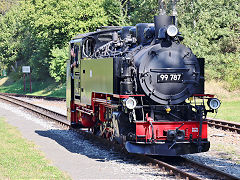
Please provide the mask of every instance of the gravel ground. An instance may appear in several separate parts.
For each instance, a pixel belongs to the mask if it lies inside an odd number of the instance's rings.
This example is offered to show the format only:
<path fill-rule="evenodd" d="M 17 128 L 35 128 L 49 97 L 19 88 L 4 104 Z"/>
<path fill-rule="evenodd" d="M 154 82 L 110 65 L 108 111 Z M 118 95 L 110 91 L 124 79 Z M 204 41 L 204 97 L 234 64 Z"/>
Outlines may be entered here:
<path fill-rule="evenodd" d="M 190 155 L 186 155 L 184 156 L 189 158 L 208 165 L 220 170 L 223 171 L 227 172 L 240 178 L 240 134 L 224 131 L 216 129 L 209 127 L 208 131 L 209 135 L 208 136 L 211 143 L 211 146 L 210 151 L 203 153 L 196 154 Z M 36 99 L 34 100 L 26 98 L 24 99 L 27 99 L 32 103 L 45 107 L 63 114 L 66 114 L 66 102 L 50 101 Z"/>
<path fill-rule="evenodd" d="M 5 117 L 8 123 L 18 128 L 25 138 L 35 143 L 37 146 L 51 162 L 52 164 L 68 174 L 73 179 L 176 179 L 170 176 L 156 168 L 149 168 L 149 165 L 138 162 L 135 160 L 131 160 L 113 151 L 110 151 L 93 144 L 82 136 L 72 131 L 59 129 L 54 123 L 50 123 L 27 113 L 21 108 L 0 102 L 0 117 Z"/>
<path fill-rule="evenodd" d="M 189 155 L 185 155 L 185 158 L 186 157 L 204 164 L 225 172 L 233 175 L 240 178 L 240 134 L 224 131 L 217 129 L 212 128 L 208 128 L 209 136 L 209 141 L 211 142 L 211 146 L 209 151 L 207 152 L 196 154 Z"/>
<path fill-rule="evenodd" d="M 28 98 L 18 97 L 14 97 L 21 100 L 25 100 L 25 101 L 39 106 L 41 107 L 45 107 L 43 108 L 49 109 L 56 112 L 60 113 L 64 115 L 68 115 L 67 114 L 66 102 L 64 101 L 52 101 L 41 99 Z"/>

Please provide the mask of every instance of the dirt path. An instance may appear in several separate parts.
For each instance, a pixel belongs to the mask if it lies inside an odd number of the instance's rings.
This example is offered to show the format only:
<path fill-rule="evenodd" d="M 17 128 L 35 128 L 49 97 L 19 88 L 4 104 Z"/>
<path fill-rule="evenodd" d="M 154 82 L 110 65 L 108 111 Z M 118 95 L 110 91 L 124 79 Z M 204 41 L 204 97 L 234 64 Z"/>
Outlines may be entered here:
<path fill-rule="evenodd" d="M 0 86 L 4 84 L 8 79 L 7 77 L 3 77 L 5 78 L 0 78 Z"/>

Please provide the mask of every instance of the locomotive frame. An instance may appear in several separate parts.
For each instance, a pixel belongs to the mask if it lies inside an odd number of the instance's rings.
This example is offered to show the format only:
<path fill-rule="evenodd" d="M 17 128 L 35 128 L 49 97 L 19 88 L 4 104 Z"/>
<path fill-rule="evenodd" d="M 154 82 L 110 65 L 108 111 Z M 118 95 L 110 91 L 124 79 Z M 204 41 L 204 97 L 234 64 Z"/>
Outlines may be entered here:
<path fill-rule="evenodd" d="M 124 145 L 128 152 L 135 153 L 153 155 L 173 156 L 208 151 L 210 144 L 207 138 L 207 125 L 206 116 L 208 112 L 215 112 L 220 105 L 220 101 L 213 97 L 215 95 L 204 94 L 204 59 L 195 57 L 191 51 L 180 43 L 182 38 L 178 32 L 173 36 L 169 33 L 174 33 L 175 16 L 169 16 L 161 15 L 155 17 L 154 23 L 144 23 L 138 24 L 134 27 L 106 27 L 97 31 L 79 35 L 70 41 L 70 59 L 67 64 L 67 116 L 73 127 L 88 128 L 93 133 Z M 208 101 L 209 108 L 205 107 Z M 168 32 L 171 26 L 172 31 Z M 214 106 L 217 102 L 218 107 Z"/>

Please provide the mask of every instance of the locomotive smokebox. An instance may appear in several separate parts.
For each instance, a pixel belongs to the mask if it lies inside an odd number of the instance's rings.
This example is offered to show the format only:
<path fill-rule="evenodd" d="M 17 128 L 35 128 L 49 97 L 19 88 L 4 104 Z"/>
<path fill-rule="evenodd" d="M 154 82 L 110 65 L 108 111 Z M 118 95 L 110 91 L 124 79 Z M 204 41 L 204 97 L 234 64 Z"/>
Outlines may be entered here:
<path fill-rule="evenodd" d="M 158 37 L 158 35 L 160 28 L 165 27 L 167 28 L 168 26 L 173 24 L 174 26 L 175 24 L 175 20 L 176 20 L 175 16 L 159 15 L 158 16 L 154 16 L 155 33 L 155 37 Z"/>

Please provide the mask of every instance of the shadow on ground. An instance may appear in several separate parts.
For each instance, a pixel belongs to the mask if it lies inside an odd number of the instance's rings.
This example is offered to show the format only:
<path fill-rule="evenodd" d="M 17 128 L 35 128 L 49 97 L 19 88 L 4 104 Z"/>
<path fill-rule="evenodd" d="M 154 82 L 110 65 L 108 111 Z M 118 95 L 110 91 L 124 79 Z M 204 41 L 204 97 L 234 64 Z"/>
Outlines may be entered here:
<path fill-rule="evenodd" d="M 52 129 L 54 130 L 41 131 L 37 130 L 35 132 L 41 136 L 52 139 L 65 148 L 70 152 L 73 153 L 84 155 L 90 158 L 95 159 L 100 162 L 109 161 L 116 160 L 114 161 L 122 162 L 126 164 L 126 160 L 128 157 L 111 149 L 109 149 L 103 145 L 92 142 L 82 135 L 78 134 L 77 133 L 70 130 L 56 130 Z M 129 162 L 127 163 L 132 163 L 133 162 Z M 135 161 L 137 160 L 132 160 Z"/>
<path fill-rule="evenodd" d="M 40 131 L 36 130 L 35 132 L 41 136 L 52 139 L 72 153 L 75 153 L 83 155 L 96 160 L 97 161 L 101 162 L 110 161 L 114 161 L 125 164 L 141 164 L 144 162 L 141 160 L 136 160 L 136 158 L 131 158 L 131 155 L 122 154 L 115 151 L 111 149 L 107 149 L 107 147 L 102 146 L 98 143 L 94 142 L 92 142 L 82 135 L 78 134 L 77 133 L 70 130 L 54 130 Z M 240 175 L 240 166 L 224 159 L 217 158 L 212 156 L 201 156 L 201 154 L 196 155 L 198 156 L 200 162 L 208 162 L 208 165 L 215 167 L 221 168 L 228 167 L 232 167 L 232 171 L 234 168 L 234 172 L 238 171 L 239 173 L 239 174 L 233 174 L 236 176 Z M 170 159 L 174 161 L 174 158 L 171 157 Z"/>

